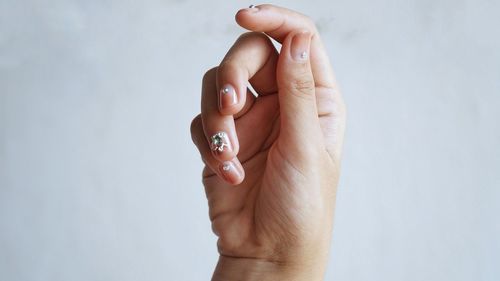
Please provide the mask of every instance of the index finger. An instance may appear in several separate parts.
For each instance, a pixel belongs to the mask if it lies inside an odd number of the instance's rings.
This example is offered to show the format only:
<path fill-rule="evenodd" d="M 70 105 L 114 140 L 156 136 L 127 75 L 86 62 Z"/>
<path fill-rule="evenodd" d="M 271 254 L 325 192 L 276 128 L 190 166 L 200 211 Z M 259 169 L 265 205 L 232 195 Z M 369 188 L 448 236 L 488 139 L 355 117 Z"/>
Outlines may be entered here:
<path fill-rule="evenodd" d="M 313 35 L 311 43 L 310 56 L 311 66 L 316 87 L 335 88 L 336 85 L 333 70 L 331 67 L 329 59 L 314 23 L 309 17 L 289 9 L 268 4 L 264 4 L 240 10 L 236 15 L 236 21 L 242 27 L 252 31 L 263 32 L 274 39 L 281 43 L 288 34 L 295 30 L 309 30 Z"/>

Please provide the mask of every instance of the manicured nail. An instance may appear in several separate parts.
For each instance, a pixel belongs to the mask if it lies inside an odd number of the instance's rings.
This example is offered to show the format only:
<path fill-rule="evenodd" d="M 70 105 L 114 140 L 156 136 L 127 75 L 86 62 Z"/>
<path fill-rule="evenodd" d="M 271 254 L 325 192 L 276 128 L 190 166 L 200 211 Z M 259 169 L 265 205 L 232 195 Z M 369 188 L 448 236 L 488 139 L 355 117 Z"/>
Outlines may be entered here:
<path fill-rule="evenodd" d="M 245 10 L 248 10 L 252 12 L 257 12 L 259 11 L 259 7 L 255 5 L 251 4 L 253 5 L 251 5 Z"/>
<path fill-rule="evenodd" d="M 241 165 L 237 159 L 236 158 L 231 161 L 226 161 L 220 164 L 220 172 L 224 179 L 230 183 L 235 184 L 240 183 L 241 179 L 242 181 L 243 174 Z"/>
<path fill-rule="evenodd" d="M 211 138 L 211 144 L 210 142 L 211 150 L 216 154 L 220 154 L 224 152 L 226 150 L 232 150 L 232 149 L 228 136 L 225 132 L 220 131 L 220 132 L 215 133 Z"/>
<path fill-rule="evenodd" d="M 311 34 L 309 31 L 303 31 L 303 32 L 295 34 L 291 41 L 291 55 L 294 60 L 299 61 L 306 61 L 309 57 Z"/>
<path fill-rule="evenodd" d="M 231 85 L 227 84 L 228 85 L 223 86 L 219 92 L 219 109 L 221 110 L 237 104 L 237 97 L 235 89 Z"/>

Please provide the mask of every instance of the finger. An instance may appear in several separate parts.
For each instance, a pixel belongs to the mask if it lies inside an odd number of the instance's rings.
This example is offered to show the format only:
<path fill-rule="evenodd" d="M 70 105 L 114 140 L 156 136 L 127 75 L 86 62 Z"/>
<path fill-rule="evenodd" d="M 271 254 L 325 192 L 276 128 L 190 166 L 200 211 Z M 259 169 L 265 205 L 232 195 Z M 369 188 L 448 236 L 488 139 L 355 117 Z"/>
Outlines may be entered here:
<path fill-rule="evenodd" d="M 228 52 L 218 67 L 217 76 L 217 85 L 219 96 L 219 110 L 222 114 L 227 115 L 237 114 L 244 106 L 246 102 L 247 84 L 250 83 L 257 93 L 264 95 L 269 93 L 276 92 L 275 70 L 278 56 L 277 52 L 269 38 L 265 34 L 254 32 L 242 34 Z"/>
<path fill-rule="evenodd" d="M 221 162 L 230 160 L 237 156 L 239 149 L 238 137 L 237 138 L 233 116 L 227 115 L 223 115 L 219 112 L 218 108 L 216 84 L 216 76 L 217 68 L 213 68 L 206 73 L 203 78 L 202 88 L 201 107 L 202 124 L 206 139 L 214 157 Z"/>
<path fill-rule="evenodd" d="M 195 144 L 199 151 L 203 161 L 207 167 L 211 170 L 212 174 L 216 174 L 217 175 L 228 183 L 232 185 L 236 185 L 242 182 L 244 178 L 244 171 L 239 161 L 236 157 L 228 161 L 221 162 L 214 158 L 211 151 L 210 147 L 207 145 L 205 136 L 204 134 L 201 115 L 199 115 L 195 118 L 194 118 L 191 124 L 191 136 L 194 144 Z M 210 174 L 205 174 L 204 172 L 204 177 L 210 176 Z"/>
<path fill-rule="evenodd" d="M 268 4 L 264 4 L 241 10 L 236 14 L 236 20 L 239 25 L 249 30 L 265 33 L 279 42 L 282 43 L 288 34 L 295 30 L 308 30 L 314 35 L 312 40 L 310 58 L 312 71 L 314 76 L 315 85 L 319 87 L 334 88 L 336 84 L 334 78 L 334 74 L 329 62 L 329 58 L 325 50 L 314 23 L 309 17 L 294 11 L 284 8 Z"/>
<path fill-rule="evenodd" d="M 284 137 L 283 139 L 292 141 L 294 145 L 302 148 L 306 148 L 318 138 L 311 138 L 311 136 L 317 136 L 321 135 L 316 104 L 315 89 L 312 71 L 309 58 L 310 48 L 312 34 L 308 30 L 290 33 L 284 40 L 280 54 L 277 69 L 277 79 L 282 129 L 281 133 Z"/>

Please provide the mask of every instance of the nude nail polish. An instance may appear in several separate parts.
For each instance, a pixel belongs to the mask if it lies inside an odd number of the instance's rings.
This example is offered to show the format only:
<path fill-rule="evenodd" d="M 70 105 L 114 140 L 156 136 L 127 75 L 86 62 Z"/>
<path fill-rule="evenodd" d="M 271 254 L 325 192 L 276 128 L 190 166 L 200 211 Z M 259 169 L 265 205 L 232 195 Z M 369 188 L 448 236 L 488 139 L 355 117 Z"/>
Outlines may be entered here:
<path fill-rule="evenodd" d="M 238 101 L 237 98 L 236 92 L 233 86 L 226 84 L 220 89 L 219 94 L 219 108 L 220 110 L 225 109 L 237 104 Z"/>
<path fill-rule="evenodd" d="M 239 161 L 233 159 L 233 161 L 226 161 L 220 164 L 220 172 L 224 179 L 230 183 L 238 183 L 242 180 L 243 174 L 241 170 L 241 165 L 237 162 L 232 162 L 235 161 Z"/>
<path fill-rule="evenodd" d="M 304 31 L 294 35 L 291 41 L 291 48 L 290 50 L 292 58 L 297 61 L 306 61 L 309 57 L 309 53 L 311 37 L 311 33 L 308 31 Z"/>

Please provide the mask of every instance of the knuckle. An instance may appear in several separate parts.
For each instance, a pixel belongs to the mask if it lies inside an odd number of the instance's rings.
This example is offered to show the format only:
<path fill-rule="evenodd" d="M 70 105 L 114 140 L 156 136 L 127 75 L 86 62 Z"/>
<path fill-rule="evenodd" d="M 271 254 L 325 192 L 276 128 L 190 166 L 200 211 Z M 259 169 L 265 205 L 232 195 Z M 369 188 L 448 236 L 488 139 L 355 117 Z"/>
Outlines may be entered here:
<path fill-rule="evenodd" d="M 204 186 L 213 186 L 215 181 L 216 173 L 213 168 L 211 168 L 210 164 L 208 159 L 202 155 L 202 161 L 203 161 L 205 165 L 202 171 L 202 182 Z M 207 192 L 210 192 L 210 190 L 207 190 Z M 209 203 L 210 205 L 210 200 Z"/>
<path fill-rule="evenodd" d="M 289 87 L 291 88 L 290 89 L 296 92 L 305 93 L 310 93 L 314 91 L 315 86 L 314 81 L 307 79 L 295 79 L 291 81 L 290 82 Z"/>
<path fill-rule="evenodd" d="M 244 39 L 249 37 L 255 32 L 246 32 L 242 33 L 238 38 L 237 41 L 240 40 L 244 40 Z"/>
<path fill-rule="evenodd" d="M 220 64 L 216 72 L 216 77 L 218 81 L 220 81 L 236 75 L 236 76 L 242 74 L 246 71 L 244 67 L 238 61 L 236 58 L 225 58 Z"/>
<path fill-rule="evenodd" d="M 202 81 L 204 84 L 208 82 L 209 81 L 213 80 L 217 71 L 217 67 L 214 67 L 205 72 L 205 74 L 203 76 Z"/>
<path fill-rule="evenodd" d="M 303 29 L 304 28 L 308 30 L 314 34 L 317 33 L 317 27 L 316 23 L 310 16 L 297 12 L 299 18 L 303 25 Z"/>
<path fill-rule="evenodd" d="M 202 119 L 200 114 L 198 114 L 191 122 L 190 126 L 190 130 L 191 136 L 194 143 L 194 138 L 197 133 L 199 132 L 202 127 Z"/>
<path fill-rule="evenodd" d="M 237 73 L 241 67 L 239 66 L 237 61 L 234 58 L 230 57 L 225 57 L 221 62 L 216 71 L 216 75 L 217 79 L 221 79 L 223 77 L 228 77 L 226 76 L 234 73 Z"/>
<path fill-rule="evenodd" d="M 216 72 L 218 73 L 231 71 L 233 69 L 237 67 L 236 62 L 232 61 L 234 60 L 230 58 L 225 58 L 220 64 Z"/>
<path fill-rule="evenodd" d="M 293 80 L 288 82 L 283 88 L 284 91 L 289 93 L 289 94 L 303 99 L 308 100 L 314 99 L 315 86 L 314 81 L 310 80 L 303 80 L 297 79 L 299 80 Z"/>

